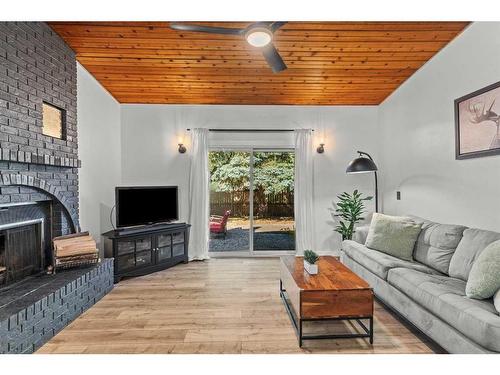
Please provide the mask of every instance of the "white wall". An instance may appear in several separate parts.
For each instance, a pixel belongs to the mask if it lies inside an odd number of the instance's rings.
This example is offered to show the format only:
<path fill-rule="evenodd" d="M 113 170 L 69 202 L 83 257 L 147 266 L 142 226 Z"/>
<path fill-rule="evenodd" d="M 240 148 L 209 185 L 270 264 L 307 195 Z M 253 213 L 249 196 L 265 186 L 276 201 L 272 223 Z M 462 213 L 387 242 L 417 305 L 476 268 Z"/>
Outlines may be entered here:
<path fill-rule="evenodd" d="M 500 23 L 481 23 L 473 24 L 439 53 L 388 98 L 379 108 L 380 145 L 382 157 L 381 170 L 384 195 L 384 211 L 393 214 L 411 213 L 441 222 L 456 223 L 493 230 L 500 231 L 500 156 L 495 156 L 465 160 L 455 160 L 454 125 L 454 99 L 500 80 Z M 401 190 L 402 200 L 396 201 L 396 190 Z"/>
<path fill-rule="evenodd" d="M 316 217 L 316 235 L 318 251 L 324 253 L 339 250 L 340 238 L 333 230 L 334 225 L 329 210 L 336 195 L 343 191 L 352 191 L 355 187 L 369 194 L 373 194 L 373 175 L 345 175 L 345 169 L 349 161 L 356 156 L 355 151 L 359 149 L 373 154 L 377 158 L 376 144 L 377 140 L 377 107 L 312 107 L 290 106 L 183 106 L 161 105 L 122 105 L 121 119 L 122 125 L 122 185 L 137 185 L 162 184 L 179 186 L 181 220 L 187 220 L 188 210 L 189 146 L 189 134 L 184 130 L 189 127 L 232 128 L 315 128 L 315 144 L 319 144 L 320 139 L 324 137 L 326 151 L 323 155 L 315 154 L 314 163 L 314 174 L 315 182 L 314 197 Z M 218 133 L 211 137 L 212 145 L 233 144 L 252 146 L 286 145 L 292 143 L 289 136 L 282 133 L 261 135 Z M 179 154 L 177 150 L 178 136 L 184 137 L 188 150 L 186 154 Z"/>
<path fill-rule="evenodd" d="M 121 183 L 121 143 L 120 104 L 78 63 L 77 70 L 77 88 L 78 92 L 77 103 L 79 157 L 82 161 L 82 166 L 79 172 L 80 221 L 82 230 L 88 230 L 100 245 L 101 233 L 112 228 L 109 219 L 110 211 L 114 204 L 114 187 Z"/>

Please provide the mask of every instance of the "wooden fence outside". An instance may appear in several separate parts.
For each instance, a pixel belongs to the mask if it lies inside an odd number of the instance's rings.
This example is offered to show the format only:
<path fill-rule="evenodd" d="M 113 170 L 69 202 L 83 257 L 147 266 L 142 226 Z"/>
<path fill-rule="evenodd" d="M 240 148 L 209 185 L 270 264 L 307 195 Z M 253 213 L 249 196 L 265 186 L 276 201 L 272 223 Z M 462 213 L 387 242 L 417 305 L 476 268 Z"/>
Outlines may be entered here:
<path fill-rule="evenodd" d="M 258 192 L 254 192 L 254 206 L 253 213 L 254 217 L 265 218 L 294 217 L 294 196 L 293 191 L 289 192 L 284 192 L 277 194 L 261 194 Z M 225 211 L 231 210 L 231 217 L 248 217 L 250 208 L 250 191 L 222 192 L 218 192 L 210 191 L 210 213 L 216 215 L 223 215 Z"/>

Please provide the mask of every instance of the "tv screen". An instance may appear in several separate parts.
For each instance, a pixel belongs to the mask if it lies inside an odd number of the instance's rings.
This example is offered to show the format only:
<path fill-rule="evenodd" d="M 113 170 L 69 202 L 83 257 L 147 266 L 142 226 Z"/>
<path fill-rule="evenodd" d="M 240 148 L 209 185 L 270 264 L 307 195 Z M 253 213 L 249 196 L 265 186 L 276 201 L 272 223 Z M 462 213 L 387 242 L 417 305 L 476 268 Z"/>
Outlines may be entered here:
<path fill-rule="evenodd" d="M 116 221 L 117 227 L 122 227 L 142 225 L 178 220 L 178 187 L 160 187 L 152 186 L 150 187 L 116 187 Z"/>

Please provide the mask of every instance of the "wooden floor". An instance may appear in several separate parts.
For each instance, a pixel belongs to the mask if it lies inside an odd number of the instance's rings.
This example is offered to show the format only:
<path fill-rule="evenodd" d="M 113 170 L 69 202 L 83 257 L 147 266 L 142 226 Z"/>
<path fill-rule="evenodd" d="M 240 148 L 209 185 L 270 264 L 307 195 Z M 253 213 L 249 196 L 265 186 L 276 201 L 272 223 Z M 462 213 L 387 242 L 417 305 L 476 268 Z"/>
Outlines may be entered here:
<path fill-rule="evenodd" d="M 117 285 L 115 289 L 41 348 L 37 353 L 433 353 L 427 343 L 415 335 L 379 304 L 375 308 L 375 342 L 372 347 L 366 339 L 325 340 L 305 341 L 302 350 L 298 346 L 295 333 L 279 295 L 279 260 L 275 258 L 242 259 L 217 259 L 180 265 L 168 270 L 146 276 L 124 280 Z M 354 329 L 349 323 L 317 323 L 304 329 L 314 331 L 332 330 L 336 332 Z"/>

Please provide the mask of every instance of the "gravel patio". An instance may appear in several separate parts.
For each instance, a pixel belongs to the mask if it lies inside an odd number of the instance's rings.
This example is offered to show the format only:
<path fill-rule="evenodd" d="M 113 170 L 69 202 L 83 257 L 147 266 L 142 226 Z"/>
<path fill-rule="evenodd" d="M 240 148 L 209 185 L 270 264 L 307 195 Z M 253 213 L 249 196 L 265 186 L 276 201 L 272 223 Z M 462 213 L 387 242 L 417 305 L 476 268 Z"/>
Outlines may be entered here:
<path fill-rule="evenodd" d="M 283 223 L 272 223 L 267 223 L 257 224 L 254 228 L 254 250 L 270 250 L 274 251 L 278 250 L 295 250 L 295 243 L 294 232 L 290 230 L 290 226 Z M 237 226 L 231 228 L 228 224 L 227 236 L 217 235 L 211 235 L 209 249 L 212 252 L 245 251 L 249 251 L 249 227 Z"/>

